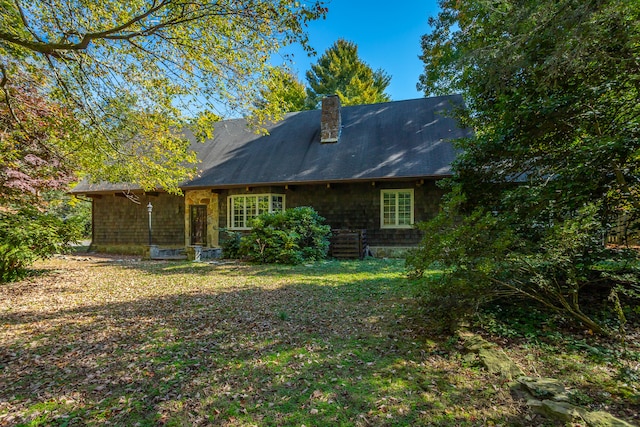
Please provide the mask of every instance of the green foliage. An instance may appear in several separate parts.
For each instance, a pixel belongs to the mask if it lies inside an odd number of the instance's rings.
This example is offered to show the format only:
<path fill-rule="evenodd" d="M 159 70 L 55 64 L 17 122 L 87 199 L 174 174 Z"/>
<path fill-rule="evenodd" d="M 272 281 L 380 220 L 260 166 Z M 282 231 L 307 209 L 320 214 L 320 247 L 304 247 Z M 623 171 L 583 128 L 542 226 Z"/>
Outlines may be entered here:
<path fill-rule="evenodd" d="M 246 236 L 242 237 L 240 245 L 240 253 L 253 261 L 264 263 L 298 264 L 307 261 L 319 260 L 326 257 L 329 245 L 330 226 L 323 225 L 324 219 L 316 213 L 312 207 L 298 207 L 281 212 L 261 214 L 251 221 L 252 231 Z"/>
<path fill-rule="evenodd" d="M 431 21 L 433 31 L 422 38 L 425 71 L 418 86 L 427 93 L 462 92 L 468 108 L 457 113 L 461 123 L 474 129 L 473 137 L 456 142 L 461 151 L 451 184 L 465 201 L 447 206 L 450 219 L 440 237 L 428 236 L 421 249 L 422 260 L 414 256 L 415 264 L 425 266 L 438 261 L 446 267 L 441 292 L 468 286 L 470 300 L 491 300 L 493 294 L 520 295 L 576 319 L 589 329 L 607 334 L 611 330 L 582 311 L 580 300 L 603 286 L 615 307 L 618 292 L 633 294 L 635 287 L 629 282 L 638 253 L 605 247 L 606 237 L 620 220 L 632 225 L 640 216 L 640 93 L 640 69 L 636 60 L 640 55 L 640 4 L 636 2 L 562 0 L 498 2 L 443 0 L 441 13 Z M 455 286 L 445 287 L 444 282 L 453 281 Z M 611 265 L 611 273 L 601 269 Z M 473 281 L 465 285 L 455 281 Z"/>
<path fill-rule="evenodd" d="M 305 87 L 287 67 L 274 67 L 268 70 L 266 84 L 260 91 L 259 99 L 255 104 L 256 109 L 261 110 L 267 108 L 288 112 L 309 110 L 318 108 L 323 97 L 331 95 L 339 95 L 342 105 L 358 105 L 390 101 L 389 96 L 384 92 L 390 81 L 391 77 L 382 70 L 374 71 L 358 57 L 357 46 L 353 43 L 340 39 L 324 53 L 305 75 L 309 86 Z"/>
<path fill-rule="evenodd" d="M 44 214 L 31 207 L 26 207 L 16 212 L 0 212 L 0 282 L 12 281 L 24 276 L 27 271 L 27 267 L 37 259 L 47 258 L 66 249 L 68 243 L 76 241 L 81 237 L 82 223 L 76 219 L 63 220 L 51 214 Z"/>
<path fill-rule="evenodd" d="M 291 112 L 307 110 L 310 108 L 306 101 L 306 90 L 304 84 L 298 80 L 296 76 L 288 69 L 279 67 L 275 67 L 269 70 L 268 79 L 265 87 L 260 93 L 260 98 L 255 105 L 259 109 L 266 108 L 270 105 L 272 106 L 278 105 L 278 111 Z"/>
<path fill-rule="evenodd" d="M 60 105 L 70 119 L 63 129 L 66 137 L 53 141 L 52 148 L 73 167 L 97 180 L 133 182 L 148 190 L 160 187 L 176 192 L 181 181 L 195 173 L 195 156 L 189 151 L 187 139 L 176 133 L 193 115 L 214 110 L 251 115 L 258 126 L 268 117 L 278 116 L 277 104 L 269 104 L 266 109 L 256 109 L 253 102 L 265 84 L 272 54 L 291 43 L 301 43 L 307 49 L 306 23 L 324 15 L 327 11 L 322 2 L 282 0 L 230 1 L 144 0 L 91 2 L 71 0 L 51 3 L 16 1 L 2 1 L 0 9 L 0 103 L 11 107 L 18 119 L 21 111 L 33 111 L 37 107 L 14 95 L 22 87 L 38 88 L 39 94 L 49 101 Z M 195 130 L 196 135 L 204 135 L 206 131 Z"/>
<path fill-rule="evenodd" d="M 330 47 L 324 53 L 306 74 L 308 102 L 311 108 L 317 108 L 322 98 L 329 95 L 339 95 L 342 105 L 352 105 L 369 104 L 389 101 L 390 97 L 384 92 L 392 78 L 381 69 L 374 71 L 364 62 L 358 56 L 356 44 L 345 40 L 340 39 Z"/>
<path fill-rule="evenodd" d="M 62 221 L 74 223 L 78 225 L 81 238 L 91 238 L 92 228 L 92 224 L 91 201 L 85 200 L 57 191 L 51 191 L 44 195 L 44 197 L 47 207 L 47 213 L 57 217 Z"/>
<path fill-rule="evenodd" d="M 407 258 L 407 266 L 411 276 L 425 281 L 422 291 L 422 295 L 429 319 L 438 329 L 452 331 L 461 323 L 477 312 L 479 306 L 496 298 L 500 291 L 492 279 L 503 266 L 504 261 L 514 244 L 513 236 L 493 214 L 481 208 L 477 208 L 467 216 L 460 217 L 458 211 L 467 201 L 457 186 L 447 196 L 440 213 L 432 221 L 416 224 L 425 235 L 418 248 L 410 252 Z M 441 274 L 424 276 L 425 272 L 434 268 L 441 270 Z"/>
<path fill-rule="evenodd" d="M 20 213 L 22 206 L 37 206 L 42 212 L 49 208 L 41 196 L 50 190 L 63 191 L 78 178 L 119 183 L 128 182 L 147 190 L 162 188 L 172 193 L 180 193 L 178 185 L 196 174 L 196 155 L 190 148 L 190 141 L 178 131 L 189 124 L 197 139 L 211 138 L 211 124 L 229 111 L 250 116 L 253 124 L 259 128 L 267 118 L 281 117 L 280 102 L 257 108 L 254 101 L 267 82 L 271 55 L 290 43 L 300 43 L 307 48 L 306 23 L 325 15 L 326 9 L 320 1 L 260 0 L 248 2 L 229 1 L 145 0 L 88 2 L 77 0 L 50 3 L 0 0 L 0 191 L 0 209 Z M 31 250 L 32 244 L 5 248 L 4 253 L 15 253 L 20 266 L 52 250 Z M 55 232 L 43 239 L 51 243 Z M 7 237 L 5 244 L 21 240 Z"/>
<path fill-rule="evenodd" d="M 476 314 L 481 306 L 502 298 L 525 301 L 534 300 L 546 309 L 571 318 L 594 332 L 608 334 L 614 331 L 610 321 L 600 321 L 582 310 L 584 293 L 595 297 L 604 289 L 609 301 L 609 317 L 618 318 L 617 328 L 623 327 L 625 321 L 620 295 L 637 299 L 640 284 L 636 251 L 606 248 L 602 243 L 603 229 L 597 217 L 598 209 L 592 205 L 578 210 L 570 217 L 552 224 L 541 224 L 535 241 L 522 239 L 508 220 L 501 216 L 478 207 L 462 216 L 458 215 L 466 201 L 459 187 L 455 187 L 448 196 L 441 213 L 435 219 L 417 226 L 426 234 L 418 249 L 409 255 L 407 263 L 412 275 L 419 278 L 428 269 L 438 266 L 442 271 L 441 275 L 427 277 L 422 290 L 424 301 L 431 318 L 443 329 L 454 329 L 463 321 Z M 592 314 L 600 307 L 592 307 Z"/>
<path fill-rule="evenodd" d="M 229 231 L 225 229 L 226 230 L 220 230 L 227 236 L 221 240 L 222 254 L 223 257 L 229 259 L 235 259 L 240 258 L 240 246 L 242 234 L 238 232 Z"/>
<path fill-rule="evenodd" d="M 564 0 L 559 2 L 528 0 L 520 3 L 501 2 L 496 6 L 480 1 L 442 1 L 442 14 L 431 21 L 433 32 L 423 37 L 423 57 L 426 67 L 419 86 L 427 93 L 463 92 L 468 109 L 459 112 L 461 121 L 475 130 L 475 137 L 459 141 L 462 153 L 456 165 L 457 178 L 472 203 L 511 212 L 521 220 L 540 223 L 555 220 L 587 203 L 600 201 L 602 224 L 612 224 L 625 215 L 637 220 L 640 207 L 640 106 L 636 101 L 639 96 L 640 69 L 636 60 L 640 53 L 640 6 L 637 2 Z M 517 187 L 507 185 L 515 181 L 525 184 Z"/>

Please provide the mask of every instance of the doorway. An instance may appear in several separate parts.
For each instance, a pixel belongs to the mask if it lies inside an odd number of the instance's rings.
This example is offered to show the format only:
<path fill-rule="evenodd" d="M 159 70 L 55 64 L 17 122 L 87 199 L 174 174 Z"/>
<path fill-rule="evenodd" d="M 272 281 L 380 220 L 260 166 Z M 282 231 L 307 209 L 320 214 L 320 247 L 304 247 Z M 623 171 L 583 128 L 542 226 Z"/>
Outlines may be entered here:
<path fill-rule="evenodd" d="M 206 240 L 207 230 L 207 205 L 190 205 L 190 221 L 191 241 L 191 245 L 207 246 Z"/>

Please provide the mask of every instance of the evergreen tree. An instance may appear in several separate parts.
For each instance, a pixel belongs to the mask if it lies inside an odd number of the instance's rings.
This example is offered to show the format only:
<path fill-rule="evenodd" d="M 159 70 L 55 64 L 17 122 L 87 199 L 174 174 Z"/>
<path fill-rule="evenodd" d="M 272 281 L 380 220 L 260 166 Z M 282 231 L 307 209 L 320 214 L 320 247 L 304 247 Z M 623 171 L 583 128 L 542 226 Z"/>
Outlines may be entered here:
<path fill-rule="evenodd" d="M 324 53 L 306 74 L 308 85 L 307 91 L 308 101 L 311 108 L 317 108 L 322 98 L 329 95 L 339 95 L 342 105 L 357 105 L 391 101 L 389 95 L 384 92 L 392 78 L 381 69 L 375 71 L 358 57 L 357 44 L 340 39 L 329 48 Z"/>

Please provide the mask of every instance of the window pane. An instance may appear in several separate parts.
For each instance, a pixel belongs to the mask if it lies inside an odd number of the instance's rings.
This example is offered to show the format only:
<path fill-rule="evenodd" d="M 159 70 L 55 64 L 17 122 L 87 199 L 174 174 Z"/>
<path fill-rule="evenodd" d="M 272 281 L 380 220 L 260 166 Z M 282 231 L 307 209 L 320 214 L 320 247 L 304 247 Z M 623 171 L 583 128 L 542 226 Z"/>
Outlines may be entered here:
<path fill-rule="evenodd" d="M 236 196 L 232 198 L 233 207 L 232 220 L 232 227 L 239 228 L 245 227 L 244 212 L 245 211 L 244 206 L 245 198 L 242 196 Z"/>
<path fill-rule="evenodd" d="M 276 195 L 272 195 L 272 212 L 279 212 L 284 210 L 283 205 L 283 196 Z"/>
<path fill-rule="evenodd" d="M 257 202 L 258 214 L 266 213 L 269 212 L 269 197 L 267 196 L 261 196 L 257 197 Z"/>
<path fill-rule="evenodd" d="M 396 194 L 392 193 L 384 193 L 383 198 L 383 225 L 396 225 Z"/>
<path fill-rule="evenodd" d="M 245 226 L 249 226 L 249 221 L 254 218 L 257 214 L 258 205 L 256 196 L 246 196 L 246 221 Z"/>
<path fill-rule="evenodd" d="M 413 206 L 413 192 L 410 190 L 399 190 L 395 191 L 389 190 L 383 190 L 381 193 L 382 198 L 381 215 L 381 225 L 386 226 L 391 228 L 408 226 L 412 224 Z"/>
<path fill-rule="evenodd" d="M 248 228 L 250 220 L 263 213 L 270 212 L 276 212 L 284 210 L 284 195 L 264 194 L 266 195 L 235 195 L 230 197 L 230 210 L 229 227 L 234 228 Z"/>
<path fill-rule="evenodd" d="M 411 193 L 407 192 L 398 193 L 398 225 L 411 225 Z"/>

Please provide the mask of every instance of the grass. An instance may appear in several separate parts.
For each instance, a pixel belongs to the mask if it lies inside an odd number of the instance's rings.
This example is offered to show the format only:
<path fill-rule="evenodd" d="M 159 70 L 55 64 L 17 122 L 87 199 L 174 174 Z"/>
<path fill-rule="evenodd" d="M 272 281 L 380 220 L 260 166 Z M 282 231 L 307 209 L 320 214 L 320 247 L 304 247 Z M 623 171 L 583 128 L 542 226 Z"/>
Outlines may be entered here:
<path fill-rule="evenodd" d="M 0 426 L 76 426 L 81 425 L 174 426 L 211 425 L 234 426 L 411 426 L 552 425 L 512 398 L 507 384 L 466 358 L 455 339 L 433 336 L 424 328 L 414 296 L 416 283 L 406 280 L 402 261 L 322 262 L 293 267 L 237 264 L 171 263 L 76 256 L 38 263 L 41 274 L 17 283 L 0 285 Z M 505 348 L 529 374 L 548 373 L 569 380 L 582 404 L 607 406 L 630 419 L 629 411 L 638 411 L 638 363 L 613 364 L 614 355 L 596 359 L 575 340 L 550 343 L 540 339 L 524 339 L 512 330 L 504 340 Z M 500 330 L 494 317 L 488 331 Z"/>

